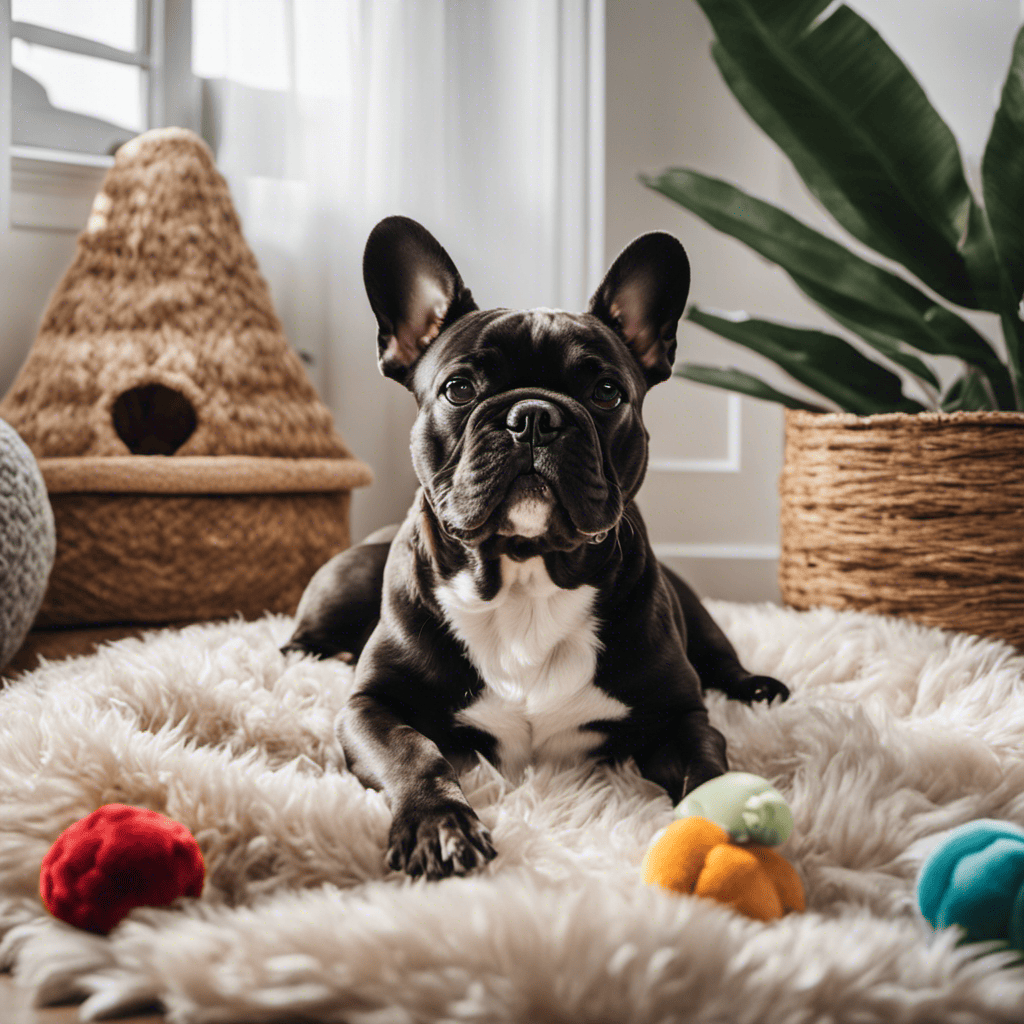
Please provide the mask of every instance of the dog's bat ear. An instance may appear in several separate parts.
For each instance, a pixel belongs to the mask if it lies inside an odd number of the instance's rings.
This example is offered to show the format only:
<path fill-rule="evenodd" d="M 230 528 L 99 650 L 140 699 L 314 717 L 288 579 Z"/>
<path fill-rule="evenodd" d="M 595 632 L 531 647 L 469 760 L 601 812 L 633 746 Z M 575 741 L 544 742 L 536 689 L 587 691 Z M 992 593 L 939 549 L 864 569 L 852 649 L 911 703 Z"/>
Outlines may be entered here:
<path fill-rule="evenodd" d="M 663 232 L 652 232 L 641 236 L 628 245 L 615 260 L 590 302 L 589 311 L 617 332 L 634 354 L 651 386 L 670 377 L 675 356 L 677 325 L 684 309 L 690 283 L 689 263 L 683 246 L 672 236 Z"/>
<path fill-rule="evenodd" d="M 421 224 L 407 217 L 393 216 L 380 221 L 370 233 L 364 252 L 363 275 L 369 301 L 378 323 L 378 363 L 383 374 L 407 384 L 410 370 L 437 335 L 459 317 L 477 308 L 457 269 L 447 252 Z"/>

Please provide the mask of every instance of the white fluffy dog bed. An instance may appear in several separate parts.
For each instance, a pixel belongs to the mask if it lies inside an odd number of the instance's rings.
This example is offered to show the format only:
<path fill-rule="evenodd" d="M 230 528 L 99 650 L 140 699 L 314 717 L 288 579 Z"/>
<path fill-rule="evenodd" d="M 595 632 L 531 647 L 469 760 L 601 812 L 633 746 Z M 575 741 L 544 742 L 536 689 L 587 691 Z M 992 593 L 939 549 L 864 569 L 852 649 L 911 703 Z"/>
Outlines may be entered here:
<path fill-rule="evenodd" d="M 87 1020 L 161 1001 L 171 1021 L 519 1022 L 951 1022 L 1024 1020 L 1024 969 L 1006 966 L 1009 956 L 956 947 L 954 933 L 932 934 L 916 915 L 913 884 L 922 859 L 944 830 L 983 816 L 1024 823 L 1024 660 L 1002 645 L 870 615 L 709 602 L 750 669 L 786 680 L 794 693 L 787 705 L 749 709 L 711 694 L 711 717 L 728 739 L 731 765 L 770 777 L 790 800 L 797 825 L 784 848 L 806 883 L 809 911 L 767 925 L 747 920 L 716 904 L 648 889 L 640 882 L 640 863 L 649 839 L 672 818 L 668 798 L 631 768 L 532 772 L 514 788 L 484 764 L 465 777 L 467 795 L 493 833 L 500 856 L 479 875 L 427 884 L 384 872 L 383 857 L 390 817 L 382 795 L 366 791 L 342 768 L 331 725 L 352 680 L 346 666 L 277 653 L 292 625 L 282 617 L 156 633 L 110 645 L 93 656 L 43 667 L 0 694 L 0 957 L 43 1002 L 84 998 Z M 137 910 L 106 939 L 49 919 L 38 900 L 38 865 L 52 841 L 70 823 L 109 801 L 149 806 L 185 824 L 199 839 L 209 872 L 203 898 L 165 910 Z"/>

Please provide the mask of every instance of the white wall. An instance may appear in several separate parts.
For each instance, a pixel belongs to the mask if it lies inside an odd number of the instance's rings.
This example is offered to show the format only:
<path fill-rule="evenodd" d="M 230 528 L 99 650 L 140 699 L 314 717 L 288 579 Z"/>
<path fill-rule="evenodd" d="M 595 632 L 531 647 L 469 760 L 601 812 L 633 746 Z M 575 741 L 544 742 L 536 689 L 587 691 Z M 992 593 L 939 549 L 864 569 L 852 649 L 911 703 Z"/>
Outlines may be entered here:
<path fill-rule="evenodd" d="M 6 219 L 0 229 L 0 265 L 3 269 L 0 290 L 0 396 L 7 392 L 25 358 L 35 335 L 50 293 L 67 267 L 75 251 L 75 235 L 71 232 L 21 230 L 8 228 Z"/>

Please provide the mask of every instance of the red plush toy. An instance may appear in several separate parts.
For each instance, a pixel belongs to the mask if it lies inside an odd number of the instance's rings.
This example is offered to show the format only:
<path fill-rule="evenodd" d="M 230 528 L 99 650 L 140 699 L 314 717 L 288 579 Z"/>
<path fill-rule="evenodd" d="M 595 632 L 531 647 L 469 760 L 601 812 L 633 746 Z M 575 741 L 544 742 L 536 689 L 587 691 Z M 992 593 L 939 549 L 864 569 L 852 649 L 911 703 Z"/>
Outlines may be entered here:
<path fill-rule="evenodd" d="M 60 835 L 41 862 L 40 892 L 44 905 L 55 917 L 81 928 L 106 935 L 133 909 L 140 906 L 166 906 L 181 896 L 198 897 L 202 891 L 205 869 L 201 851 L 193 836 L 183 825 L 147 808 L 108 803 L 69 827 Z"/>

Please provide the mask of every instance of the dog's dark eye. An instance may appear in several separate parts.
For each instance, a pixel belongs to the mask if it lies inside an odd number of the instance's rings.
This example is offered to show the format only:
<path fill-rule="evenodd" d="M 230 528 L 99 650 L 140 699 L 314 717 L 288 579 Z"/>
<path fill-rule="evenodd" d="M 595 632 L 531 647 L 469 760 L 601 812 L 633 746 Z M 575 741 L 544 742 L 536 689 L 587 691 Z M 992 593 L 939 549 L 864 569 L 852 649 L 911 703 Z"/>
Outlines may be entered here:
<path fill-rule="evenodd" d="M 444 389 L 445 397 L 454 405 L 458 406 L 467 404 L 473 401 L 476 396 L 476 388 L 469 379 L 462 377 L 455 377 L 446 382 Z"/>
<path fill-rule="evenodd" d="M 622 394 L 618 386 L 612 380 L 602 380 L 596 385 L 592 394 L 592 401 L 599 409 L 608 410 L 616 408 L 622 402 Z"/>

